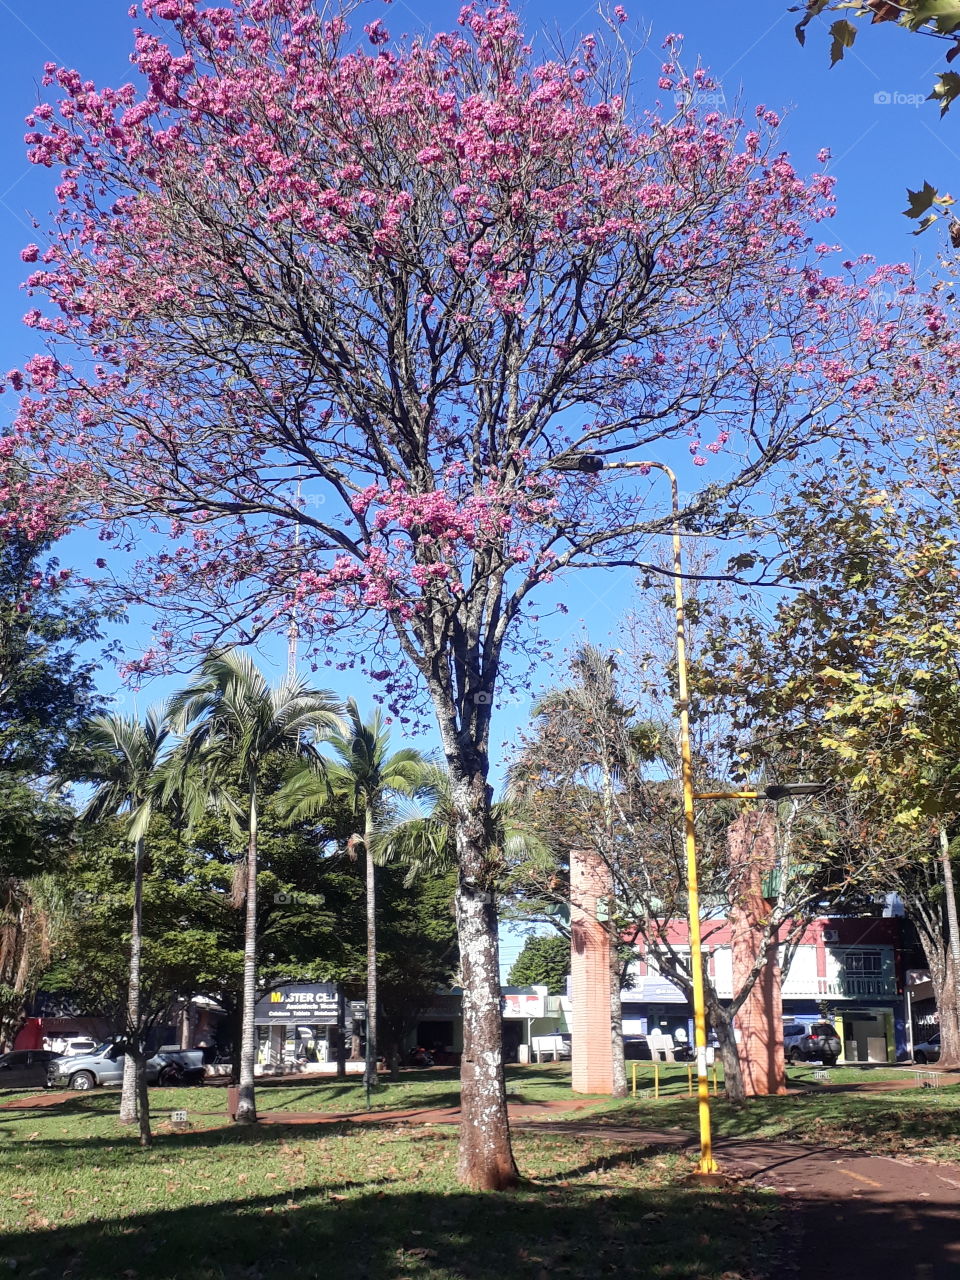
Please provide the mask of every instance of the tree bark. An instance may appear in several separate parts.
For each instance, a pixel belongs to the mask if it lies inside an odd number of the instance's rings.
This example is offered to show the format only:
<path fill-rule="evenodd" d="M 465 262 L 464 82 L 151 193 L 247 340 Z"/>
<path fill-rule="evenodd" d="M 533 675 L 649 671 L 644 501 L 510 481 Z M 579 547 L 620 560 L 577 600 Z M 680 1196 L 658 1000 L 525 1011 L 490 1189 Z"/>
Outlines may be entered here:
<path fill-rule="evenodd" d="M 255 1006 L 256 998 L 257 888 L 257 845 L 258 827 L 257 790 L 255 777 L 251 777 L 249 788 L 249 835 L 247 860 L 241 1040 L 238 1104 L 236 1118 L 237 1123 L 253 1123 L 257 1122 L 254 1067 L 256 1050 Z"/>
<path fill-rule="evenodd" d="M 954 866 L 950 854 L 950 840 L 948 840 L 946 827 L 940 826 L 940 861 L 943 872 L 943 895 L 945 902 L 947 921 L 947 940 L 950 945 L 950 955 L 954 965 L 955 972 L 960 973 L 960 925 L 957 925 L 956 912 L 956 888 L 954 882 Z"/>
<path fill-rule="evenodd" d="M 475 771 L 472 776 L 454 772 L 452 779 L 459 867 L 456 907 L 463 989 L 463 1051 L 461 1065 L 461 1117 L 458 1174 L 461 1183 L 476 1190 L 495 1190 L 514 1186 L 519 1179 L 511 1148 L 503 1062 L 501 991 L 499 977 L 497 916 L 487 850 L 490 800 L 484 773 Z"/>
<path fill-rule="evenodd" d="M 610 993 L 611 1015 L 612 1065 L 612 1096 L 617 1097 L 627 1097 L 627 1083 L 624 1052 L 621 991 L 622 973 L 620 955 L 620 937 L 615 925 L 609 928 L 610 938 Z"/>
<path fill-rule="evenodd" d="M 939 1027 L 941 1038 L 941 1050 L 938 1064 L 945 1066 L 960 1066 L 960 991 L 958 987 L 958 970 L 945 937 L 938 936 L 932 920 L 926 920 L 920 930 L 921 941 L 930 975 L 939 1018 Z"/>
<path fill-rule="evenodd" d="M 724 1090 L 727 1100 L 742 1104 L 746 1099 L 734 1027 L 734 1017 L 720 1003 L 714 994 L 708 988 L 705 992 L 711 1026 L 717 1036 L 724 1073 Z"/>
<path fill-rule="evenodd" d="M 136 1066 L 132 1044 L 128 1040 L 124 1054 L 121 1096 L 119 1118 L 122 1124 L 135 1124 L 138 1117 L 138 1090 Z"/>
<path fill-rule="evenodd" d="M 152 1143 L 149 1100 L 146 1076 L 146 1055 L 142 1047 L 138 1047 L 135 1056 L 128 1053 L 127 1058 L 133 1058 L 136 1090 L 137 1109 L 139 1118 L 139 1140 L 141 1147 L 150 1147 Z"/>
<path fill-rule="evenodd" d="M 135 1124 L 140 1107 L 137 1084 L 136 1059 L 141 1053 L 140 999 L 142 944 L 142 902 L 145 841 L 141 835 L 134 843 L 134 874 L 133 879 L 134 897 L 132 917 L 126 1021 L 127 1051 L 125 1055 L 119 1119 L 124 1124 Z M 145 1121 L 149 1129 L 149 1111 Z"/>
<path fill-rule="evenodd" d="M 368 797 L 365 806 L 364 840 L 366 857 L 366 917 L 367 939 L 367 1007 L 366 1022 L 367 1046 L 364 1079 L 365 1086 L 371 1089 L 377 1087 L 377 1004 L 378 1000 L 377 979 L 376 894 L 376 868 L 372 854 L 373 830 L 373 816 L 372 805 Z"/>

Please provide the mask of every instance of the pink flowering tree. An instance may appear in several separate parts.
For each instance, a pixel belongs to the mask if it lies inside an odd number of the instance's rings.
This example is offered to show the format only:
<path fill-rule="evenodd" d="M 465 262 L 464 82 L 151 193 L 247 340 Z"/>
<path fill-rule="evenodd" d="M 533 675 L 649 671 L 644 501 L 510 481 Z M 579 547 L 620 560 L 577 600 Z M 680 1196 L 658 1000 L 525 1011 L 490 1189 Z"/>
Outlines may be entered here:
<path fill-rule="evenodd" d="M 491 836 L 488 752 L 493 702 L 533 592 L 577 567 L 636 563 L 638 537 L 665 529 L 663 504 L 611 472 L 581 474 L 576 457 L 682 449 L 700 466 L 720 454 L 723 477 L 688 502 L 690 527 L 732 528 L 762 476 L 809 444 L 866 431 L 893 405 L 916 404 L 931 387 L 901 294 L 911 292 L 905 271 L 839 261 L 813 232 L 832 212 L 830 178 L 802 179 L 776 146 L 777 117 L 761 107 L 748 127 L 713 110 L 706 74 L 684 75 L 669 37 L 653 106 L 640 111 L 621 12 L 570 51 L 539 62 L 508 5 L 464 8 L 452 33 L 395 43 L 378 20 L 351 36 L 346 13 L 318 12 L 311 0 L 237 0 L 204 10 L 192 0 L 143 0 L 130 85 L 99 89 L 75 71 L 47 65 L 51 98 L 34 109 L 27 138 L 33 162 L 59 170 L 57 221 L 23 252 L 37 306 L 27 314 L 45 349 L 9 379 L 22 396 L 1 453 L 31 471 L 10 470 L 5 501 L 31 531 L 89 520 L 109 544 L 147 546 L 121 589 L 159 610 L 158 641 L 141 666 L 165 662 L 181 645 L 252 641 L 294 610 L 316 646 L 348 626 L 389 702 L 416 686 L 432 707 L 450 771 L 460 873 L 457 904 L 464 996 L 461 1177 L 471 1187 L 504 1187 L 515 1179 L 503 1082 L 495 893 L 500 857 Z"/>

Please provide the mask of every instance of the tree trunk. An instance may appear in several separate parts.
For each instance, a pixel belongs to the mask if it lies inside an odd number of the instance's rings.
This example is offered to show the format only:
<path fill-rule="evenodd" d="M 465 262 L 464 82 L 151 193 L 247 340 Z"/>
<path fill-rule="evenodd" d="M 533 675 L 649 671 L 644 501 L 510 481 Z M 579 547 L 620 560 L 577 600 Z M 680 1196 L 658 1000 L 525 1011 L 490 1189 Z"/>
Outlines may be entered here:
<path fill-rule="evenodd" d="M 736 1103 L 744 1103 L 746 1099 L 732 1015 L 722 1006 L 716 997 L 707 991 L 706 996 L 711 1026 L 717 1036 L 724 1073 L 724 1091 L 727 1099 Z"/>
<path fill-rule="evenodd" d="M 146 1076 L 146 1054 L 139 1048 L 134 1059 L 137 1107 L 139 1118 L 139 1140 L 141 1147 L 150 1147 L 152 1143 L 149 1100 Z"/>
<path fill-rule="evenodd" d="M 142 943 L 142 907 L 144 850 L 145 842 L 141 835 L 134 843 L 134 896 L 131 931 L 126 1028 L 127 1051 L 125 1056 L 120 1108 L 120 1122 L 126 1124 L 132 1124 L 137 1120 L 138 1098 L 136 1067 L 136 1056 L 141 1054 L 140 998 Z"/>
<path fill-rule="evenodd" d="M 240 1123 L 253 1123 L 257 1121 L 254 1068 L 256 1049 L 255 1005 L 256 1001 L 257 885 L 257 844 L 258 824 L 256 779 L 251 776 L 249 794 L 249 836 L 247 860 L 241 1039 L 239 1087 L 236 1121 Z"/>
<path fill-rule="evenodd" d="M 495 1190 L 514 1186 L 519 1178 L 510 1143 L 503 1062 L 502 1017 L 497 920 L 488 850 L 490 800 L 485 777 L 477 771 L 470 777 L 453 772 L 452 788 L 459 867 L 456 907 L 463 990 L 463 1051 L 461 1065 L 461 1115 L 458 1175 L 462 1184 L 477 1190 Z"/>
<path fill-rule="evenodd" d="M 936 994 L 940 1020 L 941 1050 L 938 1065 L 955 1067 L 960 1065 L 960 989 L 958 989 L 958 975 L 960 971 L 954 961 L 952 954 L 948 952 L 945 957 L 944 972 L 942 984 Z"/>
<path fill-rule="evenodd" d="M 626 1097 L 628 1092 L 625 1064 L 622 1019 L 622 1008 L 621 989 L 622 975 L 620 953 L 620 938 L 616 927 L 610 927 L 610 980 L 612 1059 L 612 1096 L 617 1097 Z"/>
<path fill-rule="evenodd" d="M 957 980 L 960 975 L 960 931 L 950 846 L 946 828 L 941 825 L 939 832 L 948 940 L 945 979 L 938 1003 L 941 1028 L 941 1048 L 940 1063 L 953 1066 L 960 1064 L 960 1010 L 958 1006 Z M 946 1042 L 944 1038 L 945 1025 L 948 1029 Z"/>
<path fill-rule="evenodd" d="M 136 1064 L 132 1043 L 127 1041 L 123 1062 L 122 1086 L 119 1119 L 122 1124 L 135 1124 L 138 1116 L 138 1090 Z"/>
<path fill-rule="evenodd" d="M 945 937 L 938 935 L 933 920 L 929 918 L 923 922 L 927 926 L 920 929 L 921 940 L 929 971 L 939 1018 L 939 1027 L 941 1038 L 941 1050 L 937 1065 L 950 1066 L 960 1065 L 960 992 L 958 988 L 958 970 Z"/>
<path fill-rule="evenodd" d="M 390 1046 L 388 1056 L 388 1062 L 391 1081 L 396 1082 L 400 1080 L 401 1050 L 401 1044 L 400 1039 L 396 1036 L 392 1036 L 390 1040 Z"/>
<path fill-rule="evenodd" d="M 377 1004 L 378 1000 L 377 977 L 376 898 L 376 868 L 372 854 L 373 830 L 373 808 L 369 798 L 365 804 L 365 817 L 364 840 L 366 856 L 366 917 L 367 939 L 367 971 L 366 1060 L 364 1081 L 366 1088 L 377 1088 Z"/>

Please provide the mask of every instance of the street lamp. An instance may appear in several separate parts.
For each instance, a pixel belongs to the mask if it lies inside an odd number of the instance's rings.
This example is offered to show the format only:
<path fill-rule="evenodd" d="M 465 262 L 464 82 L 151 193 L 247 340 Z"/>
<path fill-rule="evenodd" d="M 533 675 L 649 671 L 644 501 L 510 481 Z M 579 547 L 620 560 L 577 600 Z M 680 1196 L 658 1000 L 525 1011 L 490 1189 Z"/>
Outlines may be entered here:
<path fill-rule="evenodd" d="M 689 728 L 689 705 L 684 603 L 683 598 L 679 490 L 675 473 L 663 463 L 651 461 L 616 462 L 615 469 L 661 470 L 667 477 L 671 485 L 673 557 L 681 767 L 688 893 L 688 917 L 694 1014 L 694 1038 L 697 1071 L 700 1154 L 697 1170 L 698 1175 L 712 1175 L 718 1170 L 712 1149 L 711 1114 L 707 1060 L 706 1012 L 704 989 L 694 808 L 693 772 Z M 557 460 L 556 469 L 596 474 L 604 469 L 604 459 L 598 454 L 572 454 Z"/>
<path fill-rule="evenodd" d="M 659 470 L 667 476 L 671 486 L 673 559 L 681 768 L 688 892 L 688 910 L 698 1091 L 700 1154 L 697 1170 L 698 1175 L 709 1175 L 718 1171 L 712 1148 L 711 1111 L 707 1062 L 706 1010 L 705 1003 L 694 807 L 695 800 L 738 798 L 775 800 L 821 794 L 829 785 L 824 783 L 771 784 L 762 790 L 694 793 L 693 770 L 689 728 L 689 703 L 685 616 L 683 597 L 679 490 L 676 476 L 671 468 L 658 461 L 630 461 L 614 463 L 615 469 Z M 577 471 L 594 476 L 605 468 L 605 459 L 599 454 L 574 453 L 559 457 L 550 469 Z"/>
<path fill-rule="evenodd" d="M 768 799 L 774 801 L 820 795 L 829 789 L 830 783 L 790 783 L 769 785 L 760 790 L 717 791 L 696 793 L 694 797 L 697 800 L 740 799 Z"/>
<path fill-rule="evenodd" d="M 694 792 L 689 726 L 689 704 L 685 617 L 682 581 L 682 556 L 678 481 L 671 468 L 658 461 L 631 461 L 614 463 L 615 469 L 659 470 L 667 476 L 671 486 L 673 559 L 681 766 L 688 892 L 688 909 L 697 1073 L 700 1152 L 697 1175 L 708 1175 L 718 1172 L 712 1146 L 711 1111 L 707 1065 L 707 1039 L 694 808 L 695 800 L 720 799 L 762 799 L 777 800 L 822 794 L 830 784 L 813 782 L 768 785 L 762 790 L 746 790 L 735 792 Z M 559 457 L 550 469 L 576 471 L 591 475 L 597 474 L 605 468 L 605 459 L 599 454 L 574 453 Z"/>

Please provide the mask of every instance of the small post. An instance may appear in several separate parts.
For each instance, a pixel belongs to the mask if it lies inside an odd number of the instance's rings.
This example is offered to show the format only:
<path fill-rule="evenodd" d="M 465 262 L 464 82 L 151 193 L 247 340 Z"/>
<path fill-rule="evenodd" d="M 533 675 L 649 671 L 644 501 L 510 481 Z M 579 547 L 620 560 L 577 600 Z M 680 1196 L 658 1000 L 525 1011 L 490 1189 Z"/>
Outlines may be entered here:
<path fill-rule="evenodd" d="M 718 1093 L 718 1076 L 716 1063 L 714 1063 L 713 1070 L 713 1093 L 716 1097 Z"/>
<path fill-rule="evenodd" d="M 692 1066 L 689 1062 L 687 1065 L 688 1083 L 688 1096 L 693 1096 L 692 1077 Z"/>
<path fill-rule="evenodd" d="M 636 1060 L 631 1063 L 632 1087 L 632 1095 L 635 1097 L 637 1093 L 637 1072 L 638 1064 Z"/>
<path fill-rule="evenodd" d="M 338 1006 L 336 1036 L 336 1075 L 338 1079 L 346 1079 L 346 1055 L 345 1036 L 346 1032 L 345 1021 L 345 999 L 342 986 L 338 984 L 337 991 Z"/>
<path fill-rule="evenodd" d="M 654 1092 L 655 1100 L 658 1100 L 660 1095 L 660 1066 L 659 1061 L 654 1061 Z"/>

